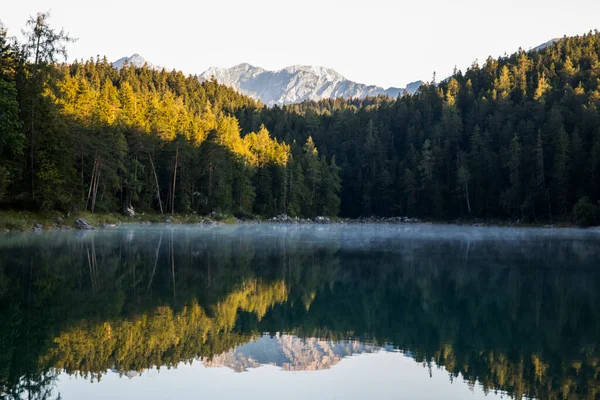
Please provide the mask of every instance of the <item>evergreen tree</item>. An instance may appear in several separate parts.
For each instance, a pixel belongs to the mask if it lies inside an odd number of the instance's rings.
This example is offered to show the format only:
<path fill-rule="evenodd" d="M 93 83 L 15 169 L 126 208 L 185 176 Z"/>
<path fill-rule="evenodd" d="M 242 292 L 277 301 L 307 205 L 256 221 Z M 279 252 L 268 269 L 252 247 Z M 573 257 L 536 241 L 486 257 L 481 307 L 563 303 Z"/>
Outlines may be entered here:
<path fill-rule="evenodd" d="M 23 90 L 30 101 L 26 102 L 22 108 L 24 121 L 29 139 L 29 168 L 31 188 L 31 199 L 35 200 L 35 175 L 40 171 L 43 179 L 55 178 L 57 186 L 64 186 L 55 162 L 47 158 L 36 163 L 37 146 L 36 141 L 38 130 L 42 132 L 40 136 L 45 137 L 53 133 L 38 129 L 38 125 L 47 125 L 43 120 L 51 118 L 48 114 L 53 112 L 47 108 L 52 107 L 44 98 L 44 89 L 49 78 L 49 74 L 53 72 L 51 67 L 62 54 L 66 60 L 66 43 L 74 41 L 63 29 L 59 33 L 49 25 L 49 13 L 38 13 L 35 18 L 31 16 L 26 25 L 28 29 L 25 33 L 26 41 L 23 46 L 23 54 L 32 61 L 26 64 L 25 77 Z M 52 187 L 52 183 L 42 180 L 42 184 L 51 183 L 48 189 L 55 194 L 57 189 Z M 49 206 L 53 201 L 42 200 Z"/>
<path fill-rule="evenodd" d="M 303 214 L 309 216 L 314 217 L 317 213 L 317 190 L 321 181 L 321 164 L 320 164 L 318 151 L 311 136 L 309 136 L 303 148 L 303 155 L 301 163 L 305 180 L 305 185 L 307 189 L 307 195 L 305 204 L 303 208 Z"/>
<path fill-rule="evenodd" d="M 17 50 L 7 37 L 7 33 L 0 21 L 0 146 L 0 203 L 9 196 L 9 186 L 21 179 L 22 167 L 20 162 L 25 144 L 25 138 L 22 129 L 22 122 L 19 115 L 19 108 L 16 78 L 16 71 L 21 62 Z"/>

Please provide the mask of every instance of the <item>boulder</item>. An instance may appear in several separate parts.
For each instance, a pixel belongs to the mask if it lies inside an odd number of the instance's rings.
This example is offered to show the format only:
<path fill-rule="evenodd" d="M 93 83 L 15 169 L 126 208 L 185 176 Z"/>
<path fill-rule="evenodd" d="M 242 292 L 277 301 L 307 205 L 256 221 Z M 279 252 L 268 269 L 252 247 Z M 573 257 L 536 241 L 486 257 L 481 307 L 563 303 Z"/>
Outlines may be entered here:
<path fill-rule="evenodd" d="M 75 221 L 75 225 L 77 229 L 84 230 L 91 230 L 95 229 L 88 221 L 82 218 L 80 218 Z"/>
<path fill-rule="evenodd" d="M 282 215 L 278 215 L 271 218 L 270 221 L 283 223 L 292 222 L 293 222 L 292 218 L 291 218 L 286 214 L 280 214 Z"/>
<path fill-rule="evenodd" d="M 210 217 L 214 219 L 223 219 L 224 217 L 224 215 L 219 212 L 213 211 L 210 213 Z"/>
<path fill-rule="evenodd" d="M 130 205 L 126 207 L 124 211 L 125 213 L 128 217 L 132 217 L 136 215 L 134 208 Z"/>
<path fill-rule="evenodd" d="M 42 231 L 43 227 L 43 225 L 39 223 L 35 223 L 32 228 L 33 233 L 34 232 L 38 232 Z"/>
<path fill-rule="evenodd" d="M 332 221 L 328 218 L 323 216 L 316 216 L 314 220 L 315 223 L 324 224 L 330 223 Z"/>

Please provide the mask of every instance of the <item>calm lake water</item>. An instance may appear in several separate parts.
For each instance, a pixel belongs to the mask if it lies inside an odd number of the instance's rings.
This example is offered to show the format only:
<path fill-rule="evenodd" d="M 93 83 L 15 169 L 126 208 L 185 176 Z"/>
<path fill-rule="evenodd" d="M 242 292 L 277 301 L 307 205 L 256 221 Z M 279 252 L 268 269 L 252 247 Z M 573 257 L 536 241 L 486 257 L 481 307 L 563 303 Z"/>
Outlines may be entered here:
<path fill-rule="evenodd" d="M 474 399 L 487 398 L 594 399 L 600 396 L 600 235 L 599 231 L 409 225 L 259 225 L 227 226 L 126 225 L 114 230 L 0 235 L 0 397 L 42 399 L 189 399 L 193 398 L 380 399 Z"/>

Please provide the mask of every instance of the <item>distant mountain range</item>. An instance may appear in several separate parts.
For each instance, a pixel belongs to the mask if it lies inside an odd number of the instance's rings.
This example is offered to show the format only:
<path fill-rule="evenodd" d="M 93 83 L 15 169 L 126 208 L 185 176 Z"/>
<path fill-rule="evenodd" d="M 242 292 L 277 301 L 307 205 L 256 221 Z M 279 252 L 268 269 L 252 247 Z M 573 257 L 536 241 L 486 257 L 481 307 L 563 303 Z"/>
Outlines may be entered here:
<path fill-rule="evenodd" d="M 361 84 L 349 80 L 335 70 L 322 67 L 295 65 L 276 71 L 271 71 L 248 64 L 240 64 L 230 68 L 211 67 L 199 75 L 200 80 L 209 80 L 214 77 L 219 83 L 232 87 L 242 93 L 260 101 L 269 106 L 297 103 L 307 100 L 319 100 L 329 98 L 364 98 L 370 96 L 386 95 L 393 98 L 403 95 L 405 91 L 413 95 L 424 82 L 418 81 L 410 83 L 404 88 L 392 88 L 385 89 L 378 86 Z M 129 57 L 123 57 L 113 63 L 114 68 L 121 69 L 127 62 L 139 68 L 144 65 L 154 69 L 161 69 L 136 53 Z"/>
<path fill-rule="evenodd" d="M 200 75 L 201 79 L 209 80 L 213 77 L 219 82 L 228 86 L 232 87 L 249 96 L 260 100 L 268 106 L 298 103 L 307 100 L 319 100 L 329 98 L 364 98 L 370 96 L 386 95 L 393 98 L 403 95 L 405 91 L 413 95 L 424 82 L 420 81 L 409 83 L 406 88 L 397 88 L 391 87 L 387 89 L 378 86 L 361 84 L 349 80 L 337 71 L 328 68 L 302 65 L 295 65 L 276 71 L 271 71 L 245 63 L 229 68 L 211 67 Z"/>
<path fill-rule="evenodd" d="M 333 69 L 317 66 L 297 65 L 291 66 L 275 71 L 267 70 L 247 63 L 243 63 L 229 68 L 212 67 L 199 75 L 199 79 L 203 81 L 214 78 L 220 83 L 231 87 L 269 106 L 298 103 L 308 100 L 316 101 L 329 98 L 363 98 L 373 96 L 386 95 L 394 99 L 405 94 L 414 94 L 424 82 L 420 80 L 407 84 L 405 88 L 390 87 L 386 89 L 378 86 L 358 83 L 347 79 L 341 74 Z M 145 65 L 153 69 L 161 69 L 161 67 L 152 64 L 136 53 L 129 57 L 123 57 L 113 62 L 113 66 L 118 69 L 129 63 L 137 67 Z M 557 42 L 560 38 L 556 38 L 532 48 L 532 50 L 539 51 Z"/>

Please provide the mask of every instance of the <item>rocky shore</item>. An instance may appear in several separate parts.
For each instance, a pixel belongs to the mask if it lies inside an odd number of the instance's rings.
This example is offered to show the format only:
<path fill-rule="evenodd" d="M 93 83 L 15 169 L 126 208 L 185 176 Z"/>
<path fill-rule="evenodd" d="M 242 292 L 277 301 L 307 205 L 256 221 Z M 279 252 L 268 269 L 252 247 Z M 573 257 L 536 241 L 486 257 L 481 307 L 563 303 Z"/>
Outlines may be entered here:
<path fill-rule="evenodd" d="M 305 218 L 291 217 L 285 214 L 282 214 L 263 221 L 266 222 L 277 223 L 308 224 L 313 223 L 318 224 L 341 223 L 355 224 L 366 223 L 404 223 L 402 224 L 418 223 L 422 222 L 420 219 L 407 217 L 377 217 L 373 216 L 369 217 L 362 217 L 357 219 L 339 218 L 331 218 L 323 216 L 318 216 L 313 219 Z"/>

